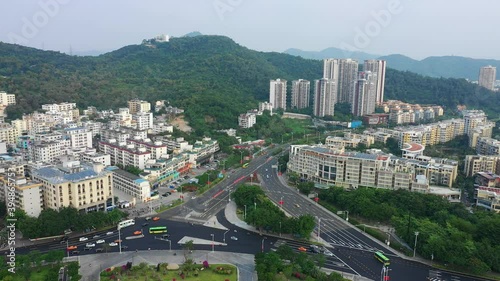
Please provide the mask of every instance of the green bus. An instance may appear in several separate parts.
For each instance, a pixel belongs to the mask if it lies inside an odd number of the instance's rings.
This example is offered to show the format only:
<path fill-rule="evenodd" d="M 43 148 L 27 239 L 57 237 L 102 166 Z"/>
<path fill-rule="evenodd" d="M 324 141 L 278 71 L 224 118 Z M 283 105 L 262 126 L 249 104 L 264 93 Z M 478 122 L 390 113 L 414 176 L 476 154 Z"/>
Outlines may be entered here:
<path fill-rule="evenodd" d="M 158 234 L 167 233 L 167 227 L 165 226 L 161 226 L 159 227 L 150 227 L 149 229 L 149 233 L 152 234 Z"/>
<path fill-rule="evenodd" d="M 375 252 L 374 257 L 386 266 L 390 265 L 390 260 L 381 252 Z"/>
<path fill-rule="evenodd" d="M 246 163 L 242 165 L 242 168 L 247 168 L 249 165 L 249 163 Z"/>

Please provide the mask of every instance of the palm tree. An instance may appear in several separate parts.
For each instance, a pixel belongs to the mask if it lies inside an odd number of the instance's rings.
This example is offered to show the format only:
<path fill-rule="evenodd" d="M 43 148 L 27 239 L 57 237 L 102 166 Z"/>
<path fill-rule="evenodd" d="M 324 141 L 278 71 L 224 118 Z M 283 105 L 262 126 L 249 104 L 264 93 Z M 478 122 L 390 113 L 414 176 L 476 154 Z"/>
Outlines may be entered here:
<path fill-rule="evenodd" d="M 192 253 L 192 252 L 194 249 L 194 244 L 193 240 L 190 240 L 188 241 L 183 245 L 184 251 L 185 260 L 187 261 L 188 260 L 187 257 L 188 253 Z"/>

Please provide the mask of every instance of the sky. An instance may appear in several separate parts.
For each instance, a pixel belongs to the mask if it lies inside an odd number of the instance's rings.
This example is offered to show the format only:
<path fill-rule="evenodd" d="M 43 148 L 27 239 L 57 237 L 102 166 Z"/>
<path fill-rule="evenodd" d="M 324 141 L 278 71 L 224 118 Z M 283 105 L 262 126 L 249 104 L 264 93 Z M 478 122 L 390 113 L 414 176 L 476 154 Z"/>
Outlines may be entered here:
<path fill-rule="evenodd" d="M 165 34 L 176 37 L 195 31 L 210 35 L 225 35 L 242 45 L 254 50 L 283 52 L 290 47 L 310 51 L 318 51 L 330 47 L 335 47 L 381 55 L 402 54 L 417 59 L 433 56 L 451 55 L 478 58 L 500 59 L 500 30 L 497 26 L 500 1 L 493 0 L 298 0 L 81 0 L 5 0 L 0 2 L 0 42 L 15 43 L 40 49 L 77 53 L 94 50 L 109 51 L 133 44 L 140 44 L 142 40 Z"/>

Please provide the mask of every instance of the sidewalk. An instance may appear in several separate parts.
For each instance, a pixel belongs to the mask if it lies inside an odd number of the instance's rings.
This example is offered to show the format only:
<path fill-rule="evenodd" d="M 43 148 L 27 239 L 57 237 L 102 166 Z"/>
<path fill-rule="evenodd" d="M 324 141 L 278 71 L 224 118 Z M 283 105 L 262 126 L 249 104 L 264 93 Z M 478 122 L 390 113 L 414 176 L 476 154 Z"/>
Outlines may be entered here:
<path fill-rule="evenodd" d="M 108 268 L 124 266 L 127 262 L 132 262 L 134 266 L 142 263 L 146 263 L 150 265 L 156 265 L 159 263 L 180 264 L 184 263 L 185 259 L 183 250 L 153 250 L 151 251 L 140 251 L 136 252 L 130 251 L 119 254 L 115 253 L 111 253 L 88 255 L 77 257 L 80 265 L 79 273 L 82 275 L 82 281 L 95 281 L 100 280 L 100 272 Z M 257 280 L 255 273 L 254 262 L 254 256 L 247 254 L 212 251 L 200 251 L 196 250 L 189 254 L 189 258 L 193 259 L 197 264 L 201 264 L 206 260 L 211 264 L 230 264 L 235 265 L 238 269 L 238 281 L 253 281 Z"/>

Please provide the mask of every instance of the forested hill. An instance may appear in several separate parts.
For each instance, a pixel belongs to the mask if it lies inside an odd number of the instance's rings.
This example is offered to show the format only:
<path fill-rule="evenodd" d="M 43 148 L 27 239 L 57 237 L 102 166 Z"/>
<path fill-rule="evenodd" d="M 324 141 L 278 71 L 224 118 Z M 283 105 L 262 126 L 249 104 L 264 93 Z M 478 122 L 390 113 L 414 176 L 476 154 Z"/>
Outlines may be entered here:
<path fill-rule="evenodd" d="M 322 62 L 318 60 L 308 60 L 281 53 L 267 53 L 250 50 L 237 44 L 229 38 L 220 36 L 197 36 L 193 37 L 172 38 L 171 42 L 148 45 L 133 45 L 96 57 L 78 57 L 8 44 L 0 43 L 0 89 L 17 95 L 17 105 L 8 108 L 9 119 L 17 118 L 23 113 L 40 109 L 42 104 L 60 102 L 76 102 L 80 109 L 92 105 L 102 109 L 124 107 L 127 100 L 137 97 L 152 102 L 161 99 L 168 100 L 172 105 L 184 108 L 191 125 L 197 129 L 237 127 L 237 114 L 257 106 L 258 101 L 268 100 L 269 79 L 283 78 L 290 81 L 301 78 L 311 80 L 322 78 Z M 480 89 L 464 80 L 427 78 L 412 73 L 387 70 L 386 97 L 452 106 L 459 102 L 495 110 L 499 104 L 499 99 L 489 91 Z"/>

